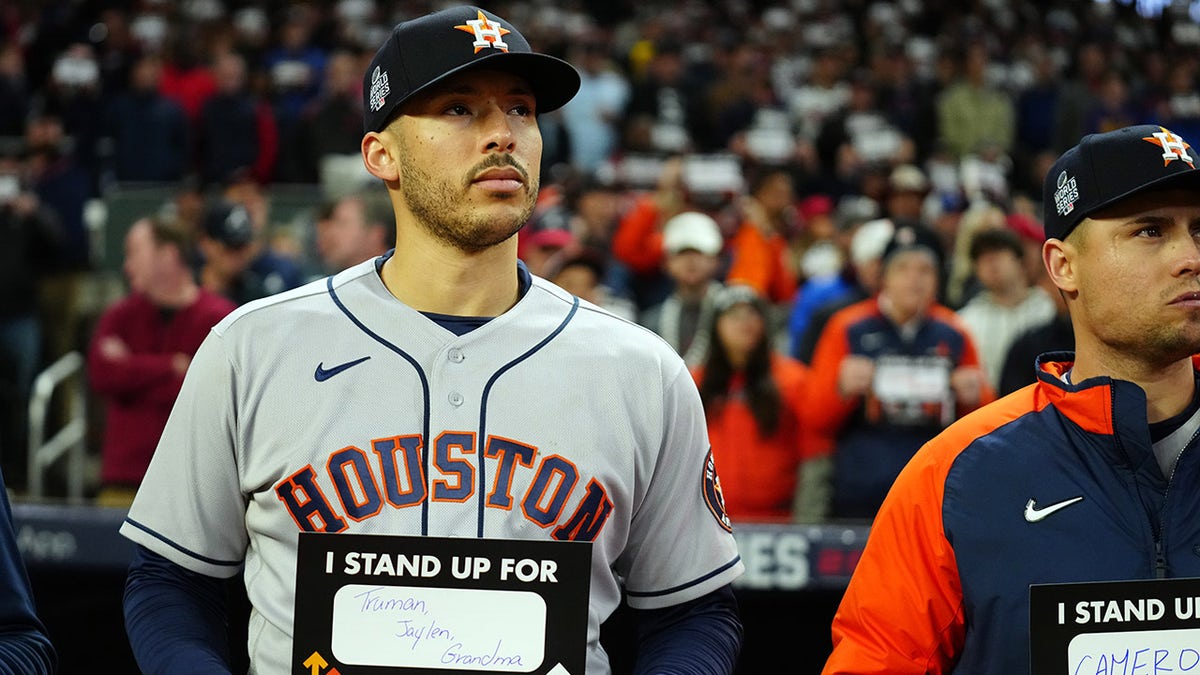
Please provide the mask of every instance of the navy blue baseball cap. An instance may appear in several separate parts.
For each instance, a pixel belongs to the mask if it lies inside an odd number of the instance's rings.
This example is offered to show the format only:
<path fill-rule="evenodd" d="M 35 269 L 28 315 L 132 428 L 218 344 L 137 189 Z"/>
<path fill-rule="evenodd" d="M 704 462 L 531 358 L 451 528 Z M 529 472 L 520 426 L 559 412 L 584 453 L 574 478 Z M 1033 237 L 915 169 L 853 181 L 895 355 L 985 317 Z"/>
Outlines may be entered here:
<path fill-rule="evenodd" d="M 525 38 L 508 21 L 474 6 L 460 6 L 440 11 L 397 24 L 374 57 L 364 75 L 364 133 L 382 130 L 401 104 L 414 95 L 447 78 L 469 69 L 480 68 L 503 70 L 523 77 L 532 89 L 537 100 L 538 112 L 547 112 L 561 107 L 575 95 L 581 85 L 578 70 L 566 62 L 550 55 L 534 52 Z"/>
<path fill-rule="evenodd" d="M 247 245 L 253 240 L 254 234 L 250 216 L 245 207 L 241 205 L 224 201 L 219 201 L 209 205 L 206 209 L 203 222 L 203 226 L 205 235 L 231 248 L 241 248 Z"/>
<path fill-rule="evenodd" d="M 1200 172 L 1197 168 L 1197 151 L 1182 137 L 1159 125 L 1138 125 L 1085 136 L 1079 144 L 1062 155 L 1048 172 L 1044 181 L 1044 230 L 1046 239 L 1064 239 L 1085 218 L 1124 199 L 1148 190 L 1200 187 Z"/>

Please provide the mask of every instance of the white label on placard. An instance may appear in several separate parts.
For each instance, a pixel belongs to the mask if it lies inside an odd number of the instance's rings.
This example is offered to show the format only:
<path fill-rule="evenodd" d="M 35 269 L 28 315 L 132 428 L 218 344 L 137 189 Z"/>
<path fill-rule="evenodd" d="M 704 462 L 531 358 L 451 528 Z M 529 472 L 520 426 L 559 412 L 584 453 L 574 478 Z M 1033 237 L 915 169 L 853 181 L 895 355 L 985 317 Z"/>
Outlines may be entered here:
<path fill-rule="evenodd" d="M 1200 629 L 1173 629 L 1166 630 L 1093 633 L 1081 634 L 1072 639 L 1068 649 L 1069 673 L 1141 673 L 1200 672 Z"/>
<path fill-rule="evenodd" d="M 945 400 L 950 387 L 950 376 L 948 364 L 942 359 L 912 359 L 881 357 L 877 362 L 872 385 L 874 393 L 884 403 L 901 402 L 939 402 Z"/>
<path fill-rule="evenodd" d="M 534 592 L 368 585 L 347 585 L 338 590 L 334 598 L 331 648 L 337 659 L 346 664 L 443 670 L 483 670 L 499 672 L 530 672 L 541 666 L 545 651 L 546 606 L 544 599 Z"/>

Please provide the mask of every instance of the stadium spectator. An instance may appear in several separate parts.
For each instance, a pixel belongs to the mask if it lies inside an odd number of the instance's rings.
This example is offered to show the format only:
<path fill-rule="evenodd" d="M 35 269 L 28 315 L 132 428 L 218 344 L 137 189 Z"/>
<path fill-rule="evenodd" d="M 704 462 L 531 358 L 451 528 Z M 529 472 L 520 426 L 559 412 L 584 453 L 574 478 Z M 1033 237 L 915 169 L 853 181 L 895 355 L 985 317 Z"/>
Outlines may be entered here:
<path fill-rule="evenodd" d="M 1050 320 L 1055 313 L 1054 302 L 1044 289 L 1030 282 L 1024 262 L 1025 250 L 1017 234 L 1006 228 L 987 228 L 976 233 L 971 241 L 970 254 L 975 275 L 981 288 L 957 313 L 973 337 L 992 388 L 998 390 L 1005 359 L 1014 340 L 1020 333 Z"/>
<path fill-rule="evenodd" d="M 25 474 L 28 399 L 35 376 L 43 364 L 43 339 L 45 328 L 40 312 L 41 284 L 47 272 L 57 263 L 62 236 L 57 215 L 45 206 L 23 181 L 22 161 L 17 147 L 8 147 L 0 157 L 0 236 L 4 243 L 0 248 L 0 282 L 5 291 L 0 296 L 0 379 L 5 412 L 0 421 L 1 462 L 6 474 L 20 480 Z"/>
<path fill-rule="evenodd" d="M 129 506 L 141 482 L 175 400 L 192 357 L 213 325 L 236 307 L 232 302 L 196 285 L 189 262 L 190 243 L 179 225 L 149 216 L 133 222 L 125 238 L 124 270 L 129 286 L 129 294 L 103 311 L 92 334 L 88 354 L 88 381 L 101 398 L 105 412 L 98 503 L 105 506 Z"/>
<path fill-rule="evenodd" d="M 580 40 L 567 57 L 580 71 L 581 81 L 580 91 L 574 99 L 561 109 L 562 122 L 568 137 L 571 163 L 575 169 L 589 175 L 593 174 L 602 163 L 610 159 L 620 146 L 620 134 L 622 115 L 629 100 L 631 89 L 628 78 L 616 65 L 610 55 L 608 42 L 597 32 Z"/>
<path fill-rule="evenodd" d="M 136 61 L 131 72 L 128 89 L 114 97 L 109 106 L 106 118 L 106 136 L 112 144 L 111 168 L 112 178 L 118 181 L 179 181 L 191 168 L 191 140 L 189 125 L 182 107 L 174 100 L 163 95 L 160 90 L 162 75 L 162 60 L 156 55 L 144 55 Z"/>
<path fill-rule="evenodd" d="M 272 250 L 265 240 L 264 225 L 254 223 L 262 217 L 256 216 L 254 203 L 247 204 L 235 198 L 220 200 L 207 206 L 203 220 L 198 245 L 202 260 L 198 275 L 202 287 L 225 297 L 238 305 L 299 286 L 304 281 L 299 266 L 293 261 Z"/>
<path fill-rule="evenodd" d="M 956 54 L 958 78 L 940 95 L 937 111 L 941 145 L 953 158 L 962 159 L 967 156 L 991 153 L 1005 155 L 1011 153 L 1015 131 L 1015 117 L 1011 94 L 988 81 L 988 73 L 991 57 L 985 44 L 973 42 Z"/>
<path fill-rule="evenodd" d="M 196 24 L 185 23 L 177 27 L 177 34 L 163 47 L 165 56 L 160 87 L 164 95 L 177 101 L 183 109 L 194 132 L 198 131 L 200 114 L 205 102 L 217 92 L 217 83 L 205 50 L 206 45 L 200 41 Z"/>
<path fill-rule="evenodd" d="M 35 90 L 26 117 L 27 129 L 29 116 L 58 119 L 62 127 L 62 137 L 71 139 L 71 151 L 81 166 L 93 173 L 98 170 L 98 142 L 103 132 L 103 114 L 107 93 L 101 87 L 100 71 L 94 51 L 89 44 L 76 41 L 56 55 L 48 80 Z"/>
<path fill-rule="evenodd" d="M 268 183 L 272 179 L 278 148 L 278 130 L 270 107 L 248 88 L 246 65 L 243 57 L 234 53 L 222 53 L 215 58 L 213 69 L 217 87 L 215 93 L 203 103 L 199 116 L 198 144 L 196 154 L 201 176 L 206 184 L 224 184 L 246 173 L 259 183 Z"/>
<path fill-rule="evenodd" d="M 329 205 L 327 215 L 317 219 L 315 227 L 315 241 L 316 251 L 326 273 L 335 273 L 362 261 L 381 255 L 395 246 L 395 225 L 391 207 L 383 190 L 377 189 L 370 191 L 365 190 L 339 199 Z"/>
<path fill-rule="evenodd" d="M 875 295 L 879 290 L 882 273 L 882 255 L 895 230 L 893 223 L 890 219 L 872 219 L 857 226 L 854 230 L 848 253 L 848 264 L 842 275 L 847 282 L 842 293 L 834 297 L 826 297 L 830 293 L 819 293 L 815 299 L 803 294 L 798 295 L 789 323 L 791 335 L 791 355 L 806 364 L 811 364 L 812 356 L 821 334 L 830 317 L 838 310 Z"/>
<path fill-rule="evenodd" d="M 812 458 L 828 458 L 832 465 L 829 503 L 808 517 L 872 519 L 896 476 L 921 445 L 962 415 L 993 399 L 995 393 L 988 383 L 971 336 L 950 310 L 936 302 L 940 260 L 934 233 L 911 226 L 896 229 L 884 253 L 881 290 L 878 295 L 842 309 L 832 316 L 817 344 L 800 425 L 805 439 L 804 456 Z"/>
<path fill-rule="evenodd" d="M 794 180 L 786 169 L 770 168 L 764 170 L 752 180 L 746 195 L 737 203 L 742 221 L 728 241 L 731 263 L 725 280 L 749 285 L 775 306 L 793 300 L 797 286 L 796 272 L 789 263 L 789 241 L 798 229 L 798 215 L 795 203 Z"/>
<path fill-rule="evenodd" d="M 1072 351 L 1074 347 L 1074 335 L 1065 300 L 1047 277 L 1042 284 L 1054 303 L 1055 311 L 1053 317 L 1044 323 L 1032 327 L 1016 337 L 1007 352 L 1001 373 L 998 394 L 1003 397 L 1037 380 L 1036 360 L 1042 354 L 1059 351 Z"/>
<path fill-rule="evenodd" d="M 562 249 L 547 259 L 542 271 L 547 279 L 572 294 L 631 322 L 636 320 L 636 310 L 632 302 L 616 293 L 604 284 L 607 271 L 607 260 L 603 252 L 576 244 L 572 244 Z"/>
<path fill-rule="evenodd" d="M 348 172 L 361 183 L 365 171 L 350 171 L 343 166 L 353 162 L 361 170 L 359 147 L 361 139 L 361 65 L 357 56 L 349 50 L 339 50 L 330 55 L 325 72 L 324 81 L 317 97 L 305 105 L 298 119 L 291 130 L 281 129 L 282 142 L 276 176 L 278 181 L 322 184 L 326 194 L 337 194 L 337 189 L 347 180 L 340 174 Z"/>
<path fill-rule="evenodd" d="M 286 136 L 294 127 L 305 107 L 318 96 L 324 79 L 328 58 L 326 51 L 314 42 L 314 32 L 319 16 L 317 7 L 297 2 L 281 10 L 283 15 L 277 30 L 277 42 L 263 54 L 263 66 L 269 76 L 274 108 L 274 121 Z"/>
<path fill-rule="evenodd" d="M 647 309 L 639 316 L 639 322 L 654 331 L 669 343 L 691 368 L 697 367 L 707 359 L 712 337 L 709 326 L 712 320 L 714 296 L 723 286 L 720 281 L 724 240 L 717 222 L 705 213 L 687 211 L 671 217 L 663 228 L 663 246 L 666 256 L 664 264 L 672 283 L 672 292 L 663 302 Z"/>
<path fill-rule="evenodd" d="M 682 43 L 673 39 L 663 39 L 656 43 L 645 73 L 633 81 L 628 103 L 623 112 L 623 147 L 629 151 L 669 154 L 709 149 L 708 125 L 703 87 L 689 77 L 687 61 Z"/>
<path fill-rule="evenodd" d="M 732 285 L 715 291 L 712 314 L 705 329 L 712 334 L 712 345 L 704 362 L 693 371 L 704 404 L 713 457 L 720 470 L 725 507 L 733 521 L 791 521 L 796 492 L 796 480 L 801 457 L 800 411 L 808 368 L 773 349 L 769 328 L 771 311 L 767 302 L 750 286 Z"/>
<path fill-rule="evenodd" d="M 30 109 L 30 88 L 25 69 L 25 61 L 21 50 L 15 42 L 8 42 L 0 46 L 0 137 L 19 137 L 24 131 L 25 116 Z"/>

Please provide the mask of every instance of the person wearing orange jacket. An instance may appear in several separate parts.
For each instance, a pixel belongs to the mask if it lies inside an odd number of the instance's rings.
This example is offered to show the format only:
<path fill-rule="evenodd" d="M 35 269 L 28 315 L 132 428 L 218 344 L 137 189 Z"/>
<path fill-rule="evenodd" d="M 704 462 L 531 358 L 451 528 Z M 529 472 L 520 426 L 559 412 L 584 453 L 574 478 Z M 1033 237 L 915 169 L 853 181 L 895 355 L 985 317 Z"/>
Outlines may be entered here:
<path fill-rule="evenodd" d="M 971 336 L 952 311 L 936 302 L 942 260 L 934 231 L 908 223 L 897 228 L 883 254 L 883 277 L 879 294 L 838 311 L 831 318 L 818 341 L 811 366 L 811 380 L 802 420 L 806 461 L 804 482 L 811 492 L 824 482 L 825 500 L 810 503 L 801 520 L 819 520 L 825 517 L 868 520 L 873 518 L 898 473 L 921 446 L 959 417 L 995 398 Z"/>
<path fill-rule="evenodd" d="M 795 272 L 789 264 L 789 237 L 794 226 L 795 211 L 793 179 L 786 169 L 770 169 L 753 178 L 748 194 L 741 200 L 742 222 L 728 242 L 732 262 L 726 276 L 726 282 L 748 284 L 773 304 L 789 303 L 794 299 L 798 283 Z"/>
<path fill-rule="evenodd" d="M 749 286 L 735 285 L 718 290 L 713 301 L 713 319 L 709 328 L 714 339 L 704 363 L 693 371 L 705 410 L 713 458 L 720 471 L 725 509 L 733 521 L 787 521 L 791 519 L 800 453 L 799 406 L 807 375 L 807 366 L 773 349 L 769 331 L 769 307 L 760 295 Z"/>
<path fill-rule="evenodd" d="M 690 209 L 686 189 L 683 183 L 683 161 L 680 156 L 665 160 L 655 191 L 636 195 L 628 208 L 617 221 L 611 244 L 612 256 L 631 271 L 634 298 L 637 305 L 643 309 L 658 304 L 671 293 L 671 282 L 663 268 L 665 257 L 663 242 L 663 229 L 666 222 L 679 213 Z"/>
<path fill-rule="evenodd" d="M 1087 583 L 1200 577 L 1200 491 L 1200 368 L 1200 177 L 1195 146 L 1158 125 L 1140 125 L 1087 136 L 1058 159 L 1045 176 L 1043 265 L 1067 304 L 1075 338 L 1075 352 L 1045 352 L 1033 365 L 1038 381 L 959 421 L 922 448 L 897 479 L 876 520 L 832 624 L 833 651 L 824 668 L 825 675 L 960 673 L 1018 675 L 1031 672 L 1031 639 L 1045 636 L 1031 624 L 1031 585 L 1067 585 L 1080 597 L 1105 599 L 1105 591 Z M 1111 666 L 1147 672 L 1150 653 L 1119 655 L 1124 647 L 1118 638 Z M 1094 660 L 1042 672 L 1115 672 Z M 1152 670 L 1166 673 L 1170 665 L 1159 659 Z M 1125 624 L 1105 630 L 1134 630 Z"/>

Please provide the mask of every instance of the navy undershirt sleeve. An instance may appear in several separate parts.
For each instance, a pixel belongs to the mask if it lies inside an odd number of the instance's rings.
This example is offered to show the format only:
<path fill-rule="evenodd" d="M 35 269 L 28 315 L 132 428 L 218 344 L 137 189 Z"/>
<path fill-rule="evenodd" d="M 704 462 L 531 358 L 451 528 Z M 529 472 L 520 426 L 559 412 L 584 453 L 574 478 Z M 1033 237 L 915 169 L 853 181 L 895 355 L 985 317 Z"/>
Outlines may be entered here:
<path fill-rule="evenodd" d="M 742 644 L 743 632 L 732 587 L 727 585 L 700 598 L 667 608 L 652 610 L 632 610 L 638 644 L 636 664 L 633 671 L 634 675 L 728 675 L 734 672 Z"/>
<path fill-rule="evenodd" d="M 56 672 L 57 656 L 42 623 L 36 614 L 34 599 L 23 560 L 20 555 L 12 525 L 10 503 L 0 475 L 0 675 L 40 675 Z"/>
<path fill-rule="evenodd" d="M 231 673 L 230 656 L 226 626 L 225 589 L 223 580 L 190 571 L 139 545 L 131 563 L 124 594 L 124 610 L 127 633 L 138 665 L 145 674 L 191 675 Z"/>

